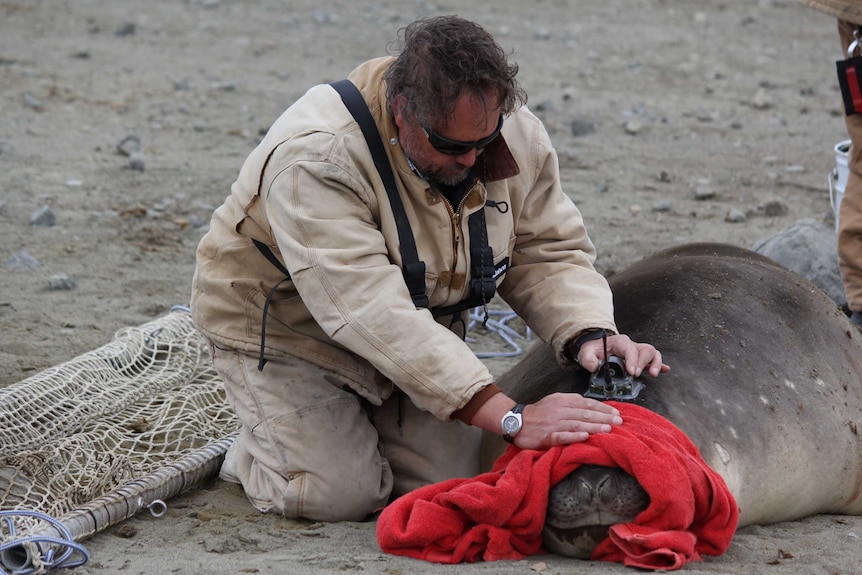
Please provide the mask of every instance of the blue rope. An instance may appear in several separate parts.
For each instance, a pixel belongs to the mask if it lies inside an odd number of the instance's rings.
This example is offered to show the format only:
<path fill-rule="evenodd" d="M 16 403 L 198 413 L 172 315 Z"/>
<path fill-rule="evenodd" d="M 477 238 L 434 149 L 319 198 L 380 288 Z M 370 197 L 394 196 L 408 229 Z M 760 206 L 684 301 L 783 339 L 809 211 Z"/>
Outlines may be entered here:
<path fill-rule="evenodd" d="M 532 338 L 532 332 L 528 326 L 523 335 L 505 324 L 511 320 L 517 318 L 517 314 L 509 310 L 489 310 L 487 314 L 501 316 L 500 320 L 490 319 L 484 322 L 479 311 L 483 308 L 472 308 L 469 313 L 468 332 L 479 323 L 484 323 L 484 327 L 502 340 L 512 351 L 496 351 L 474 352 L 477 357 L 482 358 L 511 357 L 519 356 L 523 351 L 522 346 L 515 340 L 523 340 L 529 342 Z M 469 343 L 474 343 L 475 339 L 468 336 L 465 340 Z"/>
<path fill-rule="evenodd" d="M 35 543 L 40 551 L 47 547 L 40 559 L 43 566 L 49 569 L 72 568 L 84 565 L 89 561 L 90 556 L 88 551 L 81 545 L 75 542 L 71 533 L 64 525 L 55 519 L 41 512 L 24 510 L 13 510 L 9 511 L 0 511 L 0 518 L 4 518 L 11 540 L 0 544 L 0 557 L 7 551 L 21 547 L 28 543 Z M 29 536 L 15 539 L 16 532 L 13 520 L 14 516 L 25 517 L 32 517 L 48 522 L 62 537 L 54 537 L 46 535 Z M 43 569 L 27 565 L 8 571 L 4 570 L 7 566 L 0 560 L 0 575 L 30 575 L 41 571 Z M 55 554 L 55 548 L 63 549 L 58 555 Z M 77 553 L 80 557 L 73 558 L 73 553 Z"/>

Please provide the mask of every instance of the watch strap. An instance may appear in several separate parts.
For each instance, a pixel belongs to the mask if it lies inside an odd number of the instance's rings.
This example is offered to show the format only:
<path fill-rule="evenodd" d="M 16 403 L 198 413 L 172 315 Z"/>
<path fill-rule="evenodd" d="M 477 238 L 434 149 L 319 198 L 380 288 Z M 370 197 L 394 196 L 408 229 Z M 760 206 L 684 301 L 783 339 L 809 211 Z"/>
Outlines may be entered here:
<path fill-rule="evenodd" d="M 517 415 L 522 413 L 526 405 L 518 403 L 504 416 L 504 419 L 511 414 Z M 514 436 L 507 433 L 502 434 L 502 438 L 509 443 L 514 443 Z M 519 428 L 518 432 L 521 430 Z"/>

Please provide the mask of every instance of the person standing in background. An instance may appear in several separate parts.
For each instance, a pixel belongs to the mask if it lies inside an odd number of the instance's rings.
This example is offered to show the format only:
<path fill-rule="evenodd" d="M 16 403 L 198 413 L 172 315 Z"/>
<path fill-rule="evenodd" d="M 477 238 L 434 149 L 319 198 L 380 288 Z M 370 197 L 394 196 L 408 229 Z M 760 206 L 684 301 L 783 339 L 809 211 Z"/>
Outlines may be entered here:
<path fill-rule="evenodd" d="M 845 121 L 851 145 L 848 155 L 849 174 L 839 212 L 838 237 L 838 262 L 852 322 L 862 327 L 862 82 L 862 12 L 862 0 L 799 0 L 806 6 L 836 17 L 843 58 L 838 64 L 838 74 L 845 105 Z"/>

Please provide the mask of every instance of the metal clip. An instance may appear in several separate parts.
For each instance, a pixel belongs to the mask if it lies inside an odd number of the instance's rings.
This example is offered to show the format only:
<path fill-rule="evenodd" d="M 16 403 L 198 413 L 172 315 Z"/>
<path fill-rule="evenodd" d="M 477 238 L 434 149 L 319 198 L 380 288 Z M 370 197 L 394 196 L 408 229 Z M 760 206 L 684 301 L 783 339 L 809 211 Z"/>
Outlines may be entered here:
<path fill-rule="evenodd" d="M 624 360 L 616 356 L 610 356 L 599 368 L 596 372 L 591 375 L 588 389 L 583 395 L 587 397 L 602 400 L 634 400 L 645 386 L 642 381 L 633 378 L 626 373 L 624 365 Z"/>
<path fill-rule="evenodd" d="M 848 47 L 847 52 L 847 58 L 853 58 L 855 53 L 860 47 L 860 42 L 862 42 L 862 29 L 856 28 L 853 33 L 855 38 Z"/>

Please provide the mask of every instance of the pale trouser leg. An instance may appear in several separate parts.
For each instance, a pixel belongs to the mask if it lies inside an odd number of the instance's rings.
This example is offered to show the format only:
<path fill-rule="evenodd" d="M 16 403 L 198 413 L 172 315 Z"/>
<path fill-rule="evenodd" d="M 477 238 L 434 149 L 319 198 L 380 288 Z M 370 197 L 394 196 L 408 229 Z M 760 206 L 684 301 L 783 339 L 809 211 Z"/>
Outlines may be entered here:
<path fill-rule="evenodd" d="M 851 140 L 851 147 L 848 159 L 849 175 L 839 213 L 838 246 L 839 265 L 849 308 L 854 311 L 862 311 L 862 115 L 855 114 L 845 117 L 848 134 Z M 850 22 L 839 21 L 839 33 L 843 50 L 846 56 L 846 49 L 853 40 L 853 30 L 859 26 Z"/>
<path fill-rule="evenodd" d="M 446 422 L 416 407 L 404 393 L 396 393 L 384 402 L 383 406 L 373 408 L 374 422 L 380 435 L 382 453 L 389 461 L 395 476 L 394 498 L 422 486 L 456 477 L 471 477 L 480 473 L 480 454 L 482 430 L 456 421 Z M 401 414 L 401 425 L 399 430 L 399 409 Z"/>
<path fill-rule="evenodd" d="M 214 366 L 223 377 L 228 399 L 242 423 L 241 434 L 228 450 L 221 472 L 221 478 L 241 485 L 252 504 L 261 511 L 322 521 L 361 520 L 385 505 L 392 490 L 393 478 L 388 462 L 380 455 L 378 435 L 360 399 L 354 394 L 330 383 L 327 372 L 310 363 L 290 358 L 268 361 L 262 372 L 258 370 L 256 359 L 243 354 L 213 348 Z"/>

